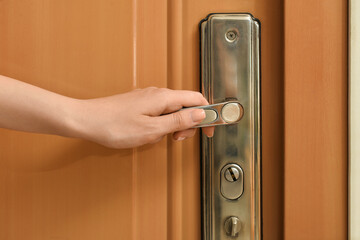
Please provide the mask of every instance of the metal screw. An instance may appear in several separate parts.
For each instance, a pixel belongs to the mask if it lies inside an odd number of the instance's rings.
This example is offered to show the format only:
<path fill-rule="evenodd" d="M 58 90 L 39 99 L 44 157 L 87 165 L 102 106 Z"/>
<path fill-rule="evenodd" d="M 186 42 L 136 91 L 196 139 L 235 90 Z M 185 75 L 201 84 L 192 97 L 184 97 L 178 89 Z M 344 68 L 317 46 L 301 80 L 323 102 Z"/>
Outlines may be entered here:
<path fill-rule="evenodd" d="M 225 179 L 230 182 L 234 182 L 238 180 L 240 175 L 239 170 L 237 168 L 233 167 L 230 167 L 226 169 L 224 175 L 225 175 Z"/>
<path fill-rule="evenodd" d="M 226 38 L 230 41 L 234 41 L 236 39 L 237 35 L 237 33 L 235 31 L 231 30 L 226 33 Z"/>

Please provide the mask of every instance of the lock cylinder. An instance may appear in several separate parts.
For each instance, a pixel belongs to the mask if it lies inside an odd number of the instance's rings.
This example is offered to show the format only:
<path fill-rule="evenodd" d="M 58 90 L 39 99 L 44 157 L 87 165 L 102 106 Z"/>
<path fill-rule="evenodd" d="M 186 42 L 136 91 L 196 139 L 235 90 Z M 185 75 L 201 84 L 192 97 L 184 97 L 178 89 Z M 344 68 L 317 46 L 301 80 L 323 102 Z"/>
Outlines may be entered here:
<path fill-rule="evenodd" d="M 227 164 L 221 171 L 220 180 L 221 192 L 222 196 L 227 199 L 232 200 L 238 199 L 242 194 L 243 193 L 244 177 L 242 168 L 239 165 L 235 164 Z"/>

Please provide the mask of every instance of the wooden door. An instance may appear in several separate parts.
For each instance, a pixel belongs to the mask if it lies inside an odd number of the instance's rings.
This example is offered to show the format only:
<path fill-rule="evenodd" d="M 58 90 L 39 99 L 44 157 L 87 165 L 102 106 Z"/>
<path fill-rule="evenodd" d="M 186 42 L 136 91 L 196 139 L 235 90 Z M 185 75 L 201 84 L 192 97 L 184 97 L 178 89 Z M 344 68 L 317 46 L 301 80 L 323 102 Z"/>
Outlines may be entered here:
<path fill-rule="evenodd" d="M 263 239 L 346 239 L 346 146 L 346 94 L 346 29 L 346 0 L 315 1 L 265 0 L 242 1 L 232 0 L 165 1 L 125 0 L 118 1 L 106 0 L 20 1 L 0 0 L 0 74 L 15 78 L 58 93 L 77 98 L 92 98 L 115 94 L 149 86 L 199 90 L 199 39 L 198 22 L 208 14 L 215 12 L 249 12 L 261 20 L 263 146 L 262 150 L 263 188 Z M 0 130 L 0 240 L 53 240 L 146 239 L 200 239 L 200 226 L 199 137 L 176 143 L 167 137 L 157 144 L 126 150 L 111 150 L 83 140 Z"/>

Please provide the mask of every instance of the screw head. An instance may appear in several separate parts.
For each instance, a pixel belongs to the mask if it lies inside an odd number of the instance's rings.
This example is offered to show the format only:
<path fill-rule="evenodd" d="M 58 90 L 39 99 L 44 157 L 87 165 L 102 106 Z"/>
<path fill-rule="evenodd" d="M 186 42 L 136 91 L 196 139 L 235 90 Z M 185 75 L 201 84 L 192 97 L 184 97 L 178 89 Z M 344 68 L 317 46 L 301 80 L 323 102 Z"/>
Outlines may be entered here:
<path fill-rule="evenodd" d="M 226 34 L 226 36 L 227 40 L 231 42 L 235 41 L 237 37 L 237 33 L 235 31 L 231 30 L 229 30 Z"/>
<path fill-rule="evenodd" d="M 230 167 L 226 169 L 224 173 L 225 176 L 224 176 L 226 180 L 230 182 L 234 182 L 238 180 L 240 175 L 240 173 L 238 169 L 234 167 Z"/>

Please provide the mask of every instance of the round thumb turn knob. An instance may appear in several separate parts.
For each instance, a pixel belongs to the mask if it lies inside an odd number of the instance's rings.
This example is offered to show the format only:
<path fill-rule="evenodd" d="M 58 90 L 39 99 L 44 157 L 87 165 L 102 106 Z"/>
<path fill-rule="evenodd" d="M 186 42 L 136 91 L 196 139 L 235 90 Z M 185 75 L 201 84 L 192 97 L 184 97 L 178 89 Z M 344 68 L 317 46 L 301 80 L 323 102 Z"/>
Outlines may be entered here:
<path fill-rule="evenodd" d="M 236 237 L 240 231 L 241 229 L 241 223 L 239 219 L 240 218 L 234 217 L 229 217 L 225 222 L 225 230 L 227 235 L 231 237 Z"/>
<path fill-rule="evenodd" d="M 234 123 L 238 121 L 242 118 L 243 114 L 243 110 L 242 106 L 238 103 L 234 102 L 231 102 L 224 105 L 221 111 L 221 115 L 224 121 L 231 124 L 232 123 Z"/>

